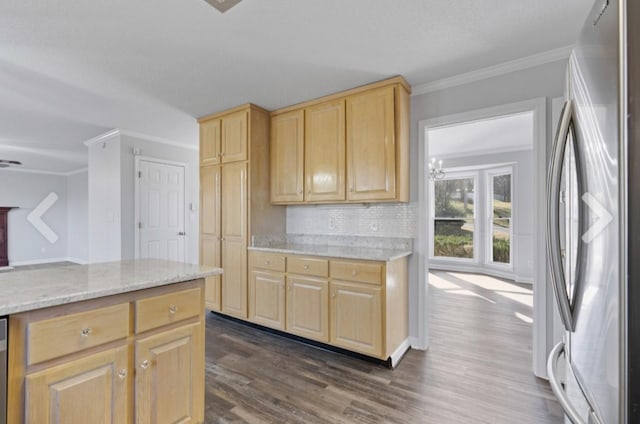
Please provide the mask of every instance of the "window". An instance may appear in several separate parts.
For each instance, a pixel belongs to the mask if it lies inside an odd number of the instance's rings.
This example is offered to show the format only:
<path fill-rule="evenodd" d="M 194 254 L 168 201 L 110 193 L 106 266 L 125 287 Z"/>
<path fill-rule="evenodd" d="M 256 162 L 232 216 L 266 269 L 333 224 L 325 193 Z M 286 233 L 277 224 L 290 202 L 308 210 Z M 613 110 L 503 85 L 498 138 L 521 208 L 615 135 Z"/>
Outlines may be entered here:
<path fill-rule="evenodd" d="M 487 258 L 488 263 L 510 266 L 512 254 L 512 236 L 513 232 L 512 223 L 512 173 L 510 168 L 506 169 L 489 171 L 487 174 L 488 180 L 489 204 L 489 246 Z"/>
<path fill-rule="evenodd" d="M 448 175 L 446 179 L 433 181 L 433 188 L 433 250 L 433 256 L 464 259 L 474 259 L 475 255 L 474 248 L 475 224 L 475 176 L 456 177 Z"/>

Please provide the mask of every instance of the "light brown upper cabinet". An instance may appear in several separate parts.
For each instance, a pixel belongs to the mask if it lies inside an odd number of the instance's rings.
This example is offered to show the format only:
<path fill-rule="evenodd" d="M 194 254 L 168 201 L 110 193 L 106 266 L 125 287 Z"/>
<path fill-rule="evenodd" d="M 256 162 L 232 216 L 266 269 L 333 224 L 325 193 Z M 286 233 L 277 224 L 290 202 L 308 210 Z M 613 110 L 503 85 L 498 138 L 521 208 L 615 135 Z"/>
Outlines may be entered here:
<path fill-rule="evenodd" d="M 271 202 L 276 203 L 290 203 L 303 201 L 303 157 L 304 135 L 304 110 L 298 110 L 273 117 L 271 121 Z"/>
<path fill-rule="evenodd" d="M 392 200 L 396 198 L 396 179 L 394 109 L 394 87 L 385 87 L 347 97 L 347 140 L 348 162 L 348 200 L 360 201 L 383 200 Z"/>
<path fill-rule="evenodd" d="M 343 99 L 324 103 L 305 109 L 305 135 L 304 139 L 305 163 L 305 201 L 340 201 L 345 200 L 345 103 Z"/>
<path fill-rule="evenodd" d="M 201 166 L 220 164 L 221 142 L 221 123 L 220 119 L 213 119 L 200 125 L 200 162 Z"/>
<path fill-rule="evenodd" d="M 208 119 L 200 123 L 200 165 L 203 166 L 213 165 L 247 160 L 248 134 L 248 111 L 244 110 L 240 110 L 224 116 L 220 118 Z"/>
<path fill-rule="evenodd" d="M 275 204 L 402 202 L 409 202 L 409 151 L 410 87 L 401 76 L 389 79 L 277 110 L 271 113 L 272 125 L 271 202 Z M 304 170 L 300 158 L 304 156 Z"/>
<path fill-rule="evenodd" d="M 247 156 L 248 118 L 248 111 L 242 110 L 228 115 L 222 118 L 221 145 L 221 163 L 227 163 L 247 160 Z"/>
<path fill-rule="evenodd" d="M 248 303 L 248 276 L 247 249 L 252 235 L 259 234 L 284 233 L 285 229 L 285 208 L 270 204 L 269 187 L 269 131 L 270 119 L 269 112 L 254 105 L 248 104 L 199 119 L 202 150 L 200 154 L 200 263 L 223 267 L 224 275 L 206 278 L 205 305 L 209 309 L 243 319 L 247 319 Z M 214 150 L 205 146 L 218 130 L 220 145 L 218 163 L 208 165 L 216 155 L 212 154 Z"/>

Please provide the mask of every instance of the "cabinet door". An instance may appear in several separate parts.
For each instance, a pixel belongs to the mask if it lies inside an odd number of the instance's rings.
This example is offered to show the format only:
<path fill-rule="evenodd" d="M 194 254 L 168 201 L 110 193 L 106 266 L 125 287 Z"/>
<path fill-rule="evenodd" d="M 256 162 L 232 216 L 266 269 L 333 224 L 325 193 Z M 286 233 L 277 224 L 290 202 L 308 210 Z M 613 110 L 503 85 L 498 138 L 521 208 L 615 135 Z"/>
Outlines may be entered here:
<path fill-rule="evenodd" d="M 298 110 L 275 116 L 271 119 L 271 201 L 275 203 L 290 203 L 303 201 L 303 159 L 304 137 L 304 110 Z"/>
<path fill-rule="evenodd" d="M 206 265 L 217 267 L 221 266 L 220 240 L 221 236 L 221 166 L 200 167 L 200 197 L 201 201 L 200 228 L 200 263 Z M 216 311 L 220 311 L 220 276 L 206 277 L 205 299 L 206 307 Z"/>
<path fill-rule="evenodd" d="M 129 410 L 129 401 L 130 379 L 128 369 L 129 347 L 125 345 L 118 348 L 111 349 L 89 356 L 74 360 L 28 375 L 25 380 L 26 405 L 24 422 L 31 424 L 61 423 L 70 424 L 103 423 L 130 423 Z"/>
<path fill-rule="evenodd" d="M 347 159 L 348 187 L 347 200 L 358 201 L 383 200 L 392 200 L 396 198 L 395 124 L 394 109 L 394 87 L 384 87 L 348 97 L 347 102 Z"/>
<path fill-rule="evenodd" d="M 377 357 L 383 357 L 383 342 L 382 337 L 383 331 L 381 289 L 364 285 L 339 282 L 331 282 L 331 344 L 351 350 Z"/>
<path fill-rule="evenodd" d="M 284 330 L 285 326 L 285 291 L 284 274 L 252 270 L 249 285 L 249 319 L 255 323 L 280 330 Z"/>
<path fill-rule="evenodd" d="M 287 331 L 297 335 L 327 343 L 329 342 L 329 310 L 328 281 L 326 280 L 295 276 L 288 276 L 286 281 L 287 287 Z"/>
<path fill-rule="evenodd" d="M 248 112 L 243 110 L 223 117 L 222 124 L 221 159 L 222 163 L 228 163 L 247 160 L 248 138 Z"/>
<path fill-rule="evenodd" d="M 218 118 L 213 120 L 207 121 L 200 124 L 200 165 L 214 165 L 220 163 L 221 143 L 221 122 Z"/>
<path fill-rule="evenodd" d="M 345 101 L 341 100 L 324 103 L 305 110 L 305 144 L 304 148 L 305 154 L 305 201 L 328 201 L 345 200 Z"/>
<path fill-rule="evenodd" d="M 246 163 L 237 163 L 222 166 L 222 250 L 221 254 L 224 273 L 222 277 L 222 312 L 245 319 L 247 318 L 247 167 Z"/>
<path fill-rule="evenodd" d="M 171 330 L 136 341 L 136 352 L 135 357 L 136 365 L 135 388 L 136 424 L 202 423 L 204 419 L 204 353 L 202 324 L 196 323 Z"/>

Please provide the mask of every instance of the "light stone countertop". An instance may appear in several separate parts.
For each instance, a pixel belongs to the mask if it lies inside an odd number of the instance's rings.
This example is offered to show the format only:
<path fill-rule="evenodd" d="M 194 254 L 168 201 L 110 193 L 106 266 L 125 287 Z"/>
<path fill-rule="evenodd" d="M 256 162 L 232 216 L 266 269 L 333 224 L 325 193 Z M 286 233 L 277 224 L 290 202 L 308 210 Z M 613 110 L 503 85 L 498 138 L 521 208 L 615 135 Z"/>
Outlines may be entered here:
<path fill-rule="evenodd" d="M 27 270 L 17 270 L 0 273 L 0 315 L 6 315 L 85 300 L 150 288 L 222 274 L 222 269 L 213 267 L 154 259 L 145 259 L 110 262 L 87 265 L 69 265 Z"/>
<path fill-rule="evenodd" d="M 264 246 L 250 246 L 248 250 L 290 254 L 299 254 L 337 258 L 380 261 L 390 261 L 411 255 L 413 250 L 402 248 L 376 248 L 356 246 L 344 246 L 320 244 L 297 244 L 285 242 L 272 242 Z"/>

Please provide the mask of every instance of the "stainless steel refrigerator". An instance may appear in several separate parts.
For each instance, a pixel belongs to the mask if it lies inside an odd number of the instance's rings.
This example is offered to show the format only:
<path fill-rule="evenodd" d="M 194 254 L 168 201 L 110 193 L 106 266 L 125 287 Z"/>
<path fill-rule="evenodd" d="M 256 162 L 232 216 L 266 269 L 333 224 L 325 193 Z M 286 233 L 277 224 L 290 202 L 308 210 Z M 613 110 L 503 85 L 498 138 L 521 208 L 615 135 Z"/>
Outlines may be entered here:
<path fill-rule="evenodd" d="M 636 80 L 640 78 L 640 0 L 598 0 L 593 7 L 570 57 L 567 73 L 566 99 L 551 155 L 548 180 L 548 259 L 555 296 L 566 333 L 563 341 L 554 347 L 548 359 L 549 381 L 570 422 L 607 424 L 640 423 L 640 398 L 638 394 L 640 358 L 640 287 L 640 240 L 640 120 L 638 106 L 640 91 Z"/>

